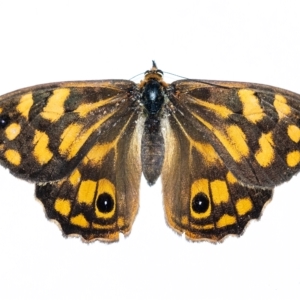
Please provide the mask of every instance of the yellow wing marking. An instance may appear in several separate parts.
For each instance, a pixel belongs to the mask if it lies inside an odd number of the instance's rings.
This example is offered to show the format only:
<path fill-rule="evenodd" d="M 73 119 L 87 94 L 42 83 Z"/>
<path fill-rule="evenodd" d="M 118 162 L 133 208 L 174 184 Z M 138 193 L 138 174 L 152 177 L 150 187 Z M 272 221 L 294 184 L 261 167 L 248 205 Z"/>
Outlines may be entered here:
<path fill-rule="evenodd" d="M 175 116 L 174 116 L 182 131 L 188 140 L 191 146 L 192 147 L 193 147 L 199 152 L 200 152 L 205 159 L 205 162 L 209 164 L 213 164 L 216 162 L 221 163 L 221 162 L 217 153 L 213 147 L 209 144 L 208 143 L 204 143 L 198 142 L 192 139 L 185 130 L 184 128 Z"/>
<path fill-rule="evenodd" d="M 181 223 L 186 226 L 189 224 L 189 219 L 187 215 L 185 215 L 181 217 Z"/>
<path fill-rule="evenodd" d="M 245 157 L 249 155 L 249 149 L 246 141 L 246 137 L 244 133 L 241 128 L 236 125 L 231 125 L 226 128 L 227 133 L 228 137 L 224 139 L 223 136 L 222 139 L 228 147 L 229 143 L 233 149 L 234 147 L 239 154 L 238 158 L 237 156 L 238 161 L 240 161 L 241 157 Z M 221 135 L 222 134 L 218 133 L 217 137 L 221 136 Z"/>
<path fill-rule="evenodd" d="M 194 98 L 194 102 L 199 105 L 207 108 L 215 112 L 220 115 L 220 116 L 224 118 L 228 118 L 233 112 L 229 109 L 226 107 L 222 105 L 215 104 L 201 100 L 197 99 L 199 98 Z"/>
<path fill-rule="evenodd" d="M 80 133 L 83 127 L 83 125 L 74 123 L 76 124 L 70 124 L 64 131 L 61 136 L 61 143 L 59 147 L 59 151 L 62 155 L 66 155 L 72 144 Z"/>
<path fill-rule="evenodd" d="M 64 131 L 61 137 L 62 142 L 61 143 L 59 147 L 59 151 L 61 155 L 63 155 L 67 156 L 68 161 L 69 160 L 76 156 L 76 155 L 80 149 L 94 131 L 100 127 L 105 121 L 113 115 L 113 113 L 111 113 L 101 117 L 100 120 L 93 125 L 88 128 L 89 129 L 84 129 L 82 125 L 78 124 L 72 124 L 67 127 Z"/>
<path fill-rule="evenodd" d="M 293 151 L 287 154 L 287 159 L 286 157 L 287 164 L 289 167 L 293 167 L 297 166 L 300 161 L 300 151 L 296 150 L 297 151 Z"/>
<path fill-rule="evenodd" d="M 96 229 L 107 229 L 105 230 L 115 229 L 116 227 L 116 225 L 114 224 L 106 225 L 94 223 L 92 223 L 92 227 Z"/>
<path fill-rule="evenodd" d="M 293 125 L 289 125 L 287 129 L 287 132 L 289 137 L 293 142 L 298 143 L 300 139 L 300 130 L 297 126 Z"/>
<path fill-rule="evenodd" d="M 242 216 L 246 214 L 247 213 L 252 210 L 253 206 L 253 205 L 250 198 L 248 197 L 244 198 L 242 198 L 237 201 L 235 205 L 238 213 L 238 215 Z"/>
<path fill-rule="evenodd" d="M 193 229 L 202 230 L 207 230 L 214 229 L 215 227 L 215 225 L 211 223 L 211 224 L 200 225 L 192 223 L 191 222 L 191 226 Z"/>
<path fill-rule="evenodd" d="M 16 110 L 27 120 L 28 120 L 29 112 L 34 102 L 32 97 L 32 93 L 30 93 L 23 95 L 20 99 L 18 106 L 17 104 Z"/>
<path fill-rule="evenodd" d="M 86 219 L 83 214 L 78 214 L 80 215 L 75 216 L 70 219 L 71 224 L 84 228 L 88 228 L 89 227 L 89 223 Z"/>
<path fill-rule="evenodd" d="M 229 171 L 228 172 L 226 176 L 227 181 L 232 184 L 237 182 L 237 180 L 235 176 Z"/>
<path fill-rule="evenodd" d="M 222 202 L 226 202 L 225 203 L 229 201 L 229 194 L 226 182 L 221 180 L 215 180 L 210 183 L 211 190 L 212 194 L 212 198 L 213 202 L 217 205 L 221 204 Z"/>
<path fill-rule="evenodd" d="M 105 100 L 100 100 L 94 103 L 86 103 L 79 105 L 77 109 L 73 112 L 77 112 L 78 113 L 80 117 L 85 117 L 92 111 L 100 107 L 113 103 L 114 97 L 112 97 Z M 119 98 L 115 98 L 116 99 L 120 102 Z"/>
<path fill-rule="evenodd" d="M 33 154 L 36 160 L 42 165 L 48 163 L 49 161 L 53 156 L 53 154 L 48 147 L 49 142 L 49 138 L 47 134 L 38 130 L 35 130 L 35 134 L 33 142 L 34 145 L 35 143 L 35 146 L 33 150 Z"/>
<path fill-rule="evenodd" d="M 69 216 L 71 209 L 71 204 L 70 200 L 58 198 L 55 201 L 54 205 L 54 209 L 62 215 L 67 217 L 68 216 Z"/>
<path fill-rule="evenodd" d="M 236 223 L 236 218 L 233 216 L 227 215 L 229 214 L 224 214 L 217 222 L 216 224 L 217 228 L 220 228 L 231 225 Z"/>
<path fill-rule="evenodd" d="M 65 102 L 68 98 L 70 94 L 70 89 L 66 88 L 61 88 L 53 91 L 53 95 L 51 95 L 47 101 L 47 104 L 44 108 L 42 113 L 41 111 L 41 116 L 45 119 L 50 120 L 48 121 L 54 122 L 58 120 L 64 113 L 65 112 L 64 108 L 64 104 Z"/>
<path fill-rule="evenodd" d="M 5 130 L 5 134 L 7 138 L 7 139 L 12 140 L 14 140 L 19 134 L 21 130 L 21 126 L 20 125 L 16 123 L 13 123 L 9 125 Z"/>
<path fill-rule="evenodd" d="M 214 163 L 220 160 L 218 155 L 212 146 L 209 144 L 197 142 L 188 137 L 188 138 L 190 142 L 191 146 L 195 147 L 202 155 L 205 159 L 205 162 L 213 164 Z"/>
<path fill-rule="evenodd" d="M 93 167 L 94 166 L 99 166 L 101 163 L 104 157 L 114 148 L 115 148 L 120 138 L 123 134 L 132 117 L 130 117 L 127 122 L 118 135 L 112 142 L 103 144 L 98 144 L 94 145 L 84 158 L 82 162 L 86 165 L 89 164 Z"/>
<path fill-rule="evenodd" d="M 99 145 L 99 144 L 96 145 L 91 148 L 91 149 L 84 158 L 83 161 L 84 164 L 88 164 L 89 163 L 93 165 L 94 166 L 98 165 L 111 149 L 114 148 L 117 142 L 117 140 L 112 141 L 114 142 Z"/>
<path fill-rule="evenodd" d="M 91 205 L 93 202 L 96 190 L 97 184 L 97 182 L 90 180 L 85 180 L 81 182 L 78 193 L 77 198 L 78 202 L 83 203 L 87 203 L 85 204 Z"/>
<path fill-rule="evenodd" d="M 7 160 L 9 162 L 12 164 L 17 166 L 21 164 L 21 155 L 15 150 L 9 149 L 4 152 L 4 156 Z"/>
<path fill-rule="evenodd" d="M 184 215 L 186 216 L 182 216 L 181 220 L 181 224 L 185 226 L 186 226 L 190 225 L 193 229 L 202 230 L 207 230 L 212 229 L 214 228 L 214 224 L 198 225 L 199 224 L 190 223 L 189 220 L 188 216 Z"/>
<path fill-rule="evenodd" d="M 118 228 L 123 228 L 125 226 L 125 222 L 124 217 L 119 217 L 117 221 Z"/>
<path fill-rule="evenodd" d="M 74 186 L 76 186 L 80 183 L 81 177 L 81 175 L 79 171 L 77 170 L 79 169 L 75 169 L 69 178 L 69 182 Z"/>
<path fill-rule="evenodd" d="M 215 128 L 209 123 L 199 116 L 193 113 L 194 116 L 204 125 L 210 130 L 211 130 L 223 145 L 231 156 L 236 162 L 240 162 L 243 158 L 243 157 L 247 157 L 249 154 L 249 149 L 246 141 L 246 137 L 244 133 L 241 128 L 236 125 L 233 125 L 227 126 L 226 131 L 226 135 L 225 135 L 220 131 Z"/>
<path fill-rule="evenodd" d="M 255 154 L 255 157 L 257 161 L 262 167 L 266 167 L 270 165 L 274 160 L 275 154 L 274 147 L 273 149 L 274 143 L 272 133 L 273 132 L 270 132 L 266 134 L 262 133 L 260 138 L 259 139 L 259 143 L 260 147 Z"/>
<path fill-rule="evenodd" d="M 281 119 L 287 116 L 291 113 L 291 108 L 286 104 L 287 102 L 286 98 L 279 94 L 276 94 L 275 96 L 274 103 L 273 103 L 276 110 L 280 119 Z"/>
<path fill-rule="evenodd" d="M 259 100 L 255 95 L 255 92 L 251 90 L 247 89 L 242 89 L 238 91 L 238 93 L 239 97 L 243 105 L 243 114 L 250 122 L 255 123 L 256 123 L 263 119 L 265 115 L 260 105 Z"/>

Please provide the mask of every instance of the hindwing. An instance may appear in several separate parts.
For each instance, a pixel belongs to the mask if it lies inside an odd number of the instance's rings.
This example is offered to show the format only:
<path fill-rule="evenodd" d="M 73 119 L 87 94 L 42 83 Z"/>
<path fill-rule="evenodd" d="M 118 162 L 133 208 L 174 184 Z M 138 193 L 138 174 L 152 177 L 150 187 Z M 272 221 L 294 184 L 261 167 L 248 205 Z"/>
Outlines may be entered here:
<path fill-rule="evenodd" d="M 139 192 L 139 188 L 141 173 L 141 166 L 139 161 L 136 156 L 140 151 L 139 133 L 133 120 L 129 120 L 129 124 L 127 124 L 126 135 L 118 135 L 117 139 L 110 143 L 104 144 L 96 143 L 90 150 L 71 174 L 63 179 L 56 182 L 42 183 L 38 183 L 36 187 L 36 196 L 44 205 L 48 217 L 58 221 L 66 235 L 73 234 L 78 234 L 88 241 L 95 239 L 100 239 L 106 241 L 115 241 L 119 239 L 119 231 L 125 234 L 129 233 L 138 208 Z"/>

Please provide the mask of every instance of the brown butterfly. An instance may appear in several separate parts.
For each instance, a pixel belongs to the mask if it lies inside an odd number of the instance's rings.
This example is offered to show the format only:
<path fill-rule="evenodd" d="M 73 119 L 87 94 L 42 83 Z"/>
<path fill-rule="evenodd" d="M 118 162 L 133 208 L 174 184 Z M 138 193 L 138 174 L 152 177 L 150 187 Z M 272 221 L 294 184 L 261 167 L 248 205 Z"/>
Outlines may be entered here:
<path fill-rule="evenodd" d="M 272 189 L 277 185 L 288 180 L 299 171 L 300 155 L 300 96 L 285 90 L 259 84 L 215 81 L 181 80 L 168 84 L 163 79 L 163 72 L 153 63 L 152 69 L 145 72 L 145 78 L 139 84 L 125 80 L 110 80 L 51 83 L 18 90 L 0 97 L 0 157 L 2 164 L 16 176 L 36 183 L 36 196 L 43 203 L 48 217 L 57 221 L 66 235 L 77 234 L 87 241 L 98 239 L 105 241 L 117 241 L 120 233 L 129 234 L 138 209 L 140 179 L 142 172 L 150 186 L 162 175 L 164 205 L 167 223 L 174 230 L 193 240 L 206 240 L 218 241 L 229 234 L 240 235 L 249 221 L 260 216 L 263 206 L 272 197 Z"/>

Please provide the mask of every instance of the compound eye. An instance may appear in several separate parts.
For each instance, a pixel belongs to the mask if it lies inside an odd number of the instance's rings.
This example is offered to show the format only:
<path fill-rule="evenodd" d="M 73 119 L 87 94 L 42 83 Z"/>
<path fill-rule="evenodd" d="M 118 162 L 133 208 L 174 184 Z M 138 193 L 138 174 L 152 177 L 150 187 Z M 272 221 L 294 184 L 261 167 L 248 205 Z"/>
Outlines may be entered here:
<path fill-rule="evenodd" d="M 162 70 L 157 70 L 156 73 L 157 73 L 162 76 L 164 75 L 162 74 L 164 74 Z"/>

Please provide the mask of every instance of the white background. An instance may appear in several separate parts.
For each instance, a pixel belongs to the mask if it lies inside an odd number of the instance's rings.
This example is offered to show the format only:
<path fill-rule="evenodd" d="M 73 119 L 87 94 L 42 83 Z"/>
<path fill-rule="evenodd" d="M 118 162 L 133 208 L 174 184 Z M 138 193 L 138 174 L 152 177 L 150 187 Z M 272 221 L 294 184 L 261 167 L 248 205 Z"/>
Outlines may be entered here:
<path fill-rule="evenodd" d="M 268 206 L 259 222 L 253 221 L 241 238 L 229 237 L 221 244 L 216 245 L 206 242 L 192 243 L 175 234 L 165 225 L 160 182 L 151 188 L 142 180 L 140 209 L 130 236 L 117 243 L 108 245 L 103 243 L 83 244 L 79 238 L 63 238 L 57 226 L 45 218 L 42 206 L 34 198 L 34 186 L 10 176 L 8 171 L 0 168 L 0 299 L 300 299 L 300 207 L 299 176 L 276 189 L 274 199 Z M 281 87 L 300 93 L 300 26 L 299 1 L 155 1 L 0 1 L 0 94 L 31 85 L 55 81 L 99 79 L 127 79 L 150 68 L 153 58 L 160 69 L 191 78 L 245 81 L 263 83 Z"/>

